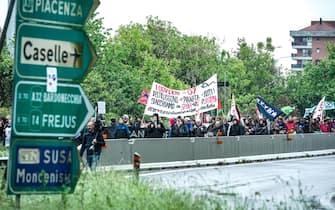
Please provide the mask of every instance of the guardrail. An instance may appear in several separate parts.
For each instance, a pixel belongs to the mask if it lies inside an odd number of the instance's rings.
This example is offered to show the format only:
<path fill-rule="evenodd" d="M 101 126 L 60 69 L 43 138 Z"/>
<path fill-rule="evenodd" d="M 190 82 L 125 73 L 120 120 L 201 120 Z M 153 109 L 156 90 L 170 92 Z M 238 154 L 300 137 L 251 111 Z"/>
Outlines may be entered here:
<path fill-rule="evenodd" d="M 133 154 L 137 151 L 141 156 L 141 163 L 148 163 L 182 161 L 228 158 L 248 156 L 259 155 L 287 153 L 322 150 L 335 149 L 335 134 L 330 133 L 324 134 L 298 134 L 289 136 L 285 135 L 240 136 L 234 137 L 229 137 L 225 136 L 221 137 L 201 138 L 175 138 L 153 139 L 106 139 L 107 148 L 102 153 L 100 162 L 101 166 L 128 164 L 132 164 Z"/>

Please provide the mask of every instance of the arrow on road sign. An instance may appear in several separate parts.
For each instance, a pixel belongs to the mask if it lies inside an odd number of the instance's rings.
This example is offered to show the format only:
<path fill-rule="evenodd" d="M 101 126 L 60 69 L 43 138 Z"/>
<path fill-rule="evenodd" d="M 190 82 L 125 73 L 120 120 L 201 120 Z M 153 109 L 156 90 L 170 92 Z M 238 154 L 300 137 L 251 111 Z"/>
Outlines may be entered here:
<path fill-rule="evenodd" d="M 16 50 L 16 66 L 15 71 L 19 77 L 27 79 L 46 79 L 46 66 L 57 67 L 58 81 L 81 81 L 90 68 L 96 60 L 96 56 L 95 51 L 87 37 L 87 36 L 83 31 L 53 26 L 47 26 L 23 23 L 18 28 Z"/>
<path fill-rule="evenodd" d="M 49 23 L 64 25 L 75 26 L 82 27 L 85 23 L 88 18 L 93 13 L 100 3 L 99 0 L 66 0 L 62 1 L 46 0 L 18 0 L 18 16 L 19 18 L 27 21 L 31 21 Z"/>
<path fill-rule="evenodd" d="M 46 82 L 26 81 L 19 81 L 15 87 L 13 119 L 13 126 L 12 131 L 15 136 L 54 137 L 75 137 L 84 127 L 90 118 L 94 114 L 94 110 L 79 84 L 58 84 L 57 92 L 46 92 Z"/>

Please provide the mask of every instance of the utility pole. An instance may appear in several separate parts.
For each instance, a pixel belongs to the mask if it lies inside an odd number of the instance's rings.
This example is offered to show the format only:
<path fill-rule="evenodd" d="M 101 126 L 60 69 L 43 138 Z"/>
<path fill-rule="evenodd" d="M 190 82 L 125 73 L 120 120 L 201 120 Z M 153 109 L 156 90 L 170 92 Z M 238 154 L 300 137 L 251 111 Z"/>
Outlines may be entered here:
<path fill-rule="evenodd" d="M 226 111 L 227 96 L 227 85 L 226 72 L 224 72 L 224 114 L 228 113 Z"/>

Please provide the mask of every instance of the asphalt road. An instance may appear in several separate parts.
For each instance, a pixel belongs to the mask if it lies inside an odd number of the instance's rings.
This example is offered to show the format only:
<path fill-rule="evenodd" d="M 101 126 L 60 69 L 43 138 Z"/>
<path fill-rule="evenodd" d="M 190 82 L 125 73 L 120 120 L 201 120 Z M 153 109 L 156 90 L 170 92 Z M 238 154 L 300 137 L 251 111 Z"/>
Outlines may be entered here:
<path fill-rule="evenodd" d="M 246 199 L 250 202 L 259 203 L 255 205 L 261 206 L 265 204 L 273 207 L 277 204 L 290 206 L 294 209 L 305 209 L 306 206 L 312 209 L 335 209 L 335 155 L 327 156 L 295 159 L 250 163 L 244 164 L 209 167 L 180 169 L 176 170 L 169 170 L 144 173 L 140 175 L 144 179 L 156 182 L 161 186 L 174 188 L 180 190 L 185 190 L 195 194 L 204 194 L 220 198 L 235 197 Z"/>

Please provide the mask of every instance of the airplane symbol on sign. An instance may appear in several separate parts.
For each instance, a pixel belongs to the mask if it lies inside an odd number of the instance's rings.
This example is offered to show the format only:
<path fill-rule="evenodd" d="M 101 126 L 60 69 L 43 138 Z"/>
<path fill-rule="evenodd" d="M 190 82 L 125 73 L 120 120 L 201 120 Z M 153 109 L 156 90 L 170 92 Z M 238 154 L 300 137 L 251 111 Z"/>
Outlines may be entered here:
<path fill-rule="evenodd" d="M 78 60 L 81 55 L 78 51 L 77 48 L 74 48 L 74 53 L 72 53 L 69 55 L 74 57 L 73 64 L 74 68 L 75 67 L 77 62 L 78 62 Z M 81 65 L 76 65 L 79 66 Z"/>

